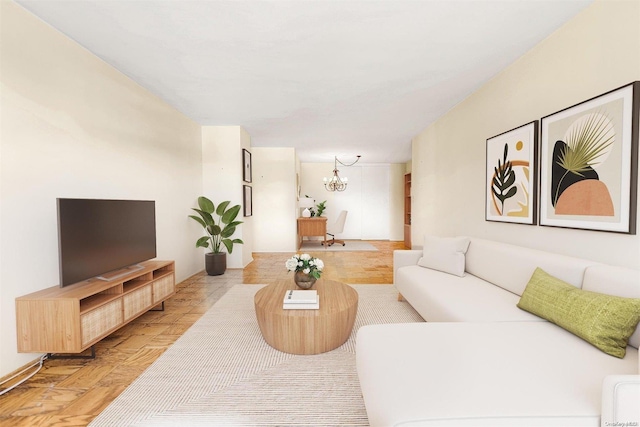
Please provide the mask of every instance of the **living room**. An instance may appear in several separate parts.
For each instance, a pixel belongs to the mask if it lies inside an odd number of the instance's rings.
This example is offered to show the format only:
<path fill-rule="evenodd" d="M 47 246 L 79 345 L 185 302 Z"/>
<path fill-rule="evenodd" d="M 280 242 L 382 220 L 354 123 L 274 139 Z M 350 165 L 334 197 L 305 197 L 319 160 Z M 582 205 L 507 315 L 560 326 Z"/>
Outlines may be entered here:
<path fill-rule="evenodd" d="M 0 377 L 34 361 L 35 355 L 16 352 L 15 297 L 56 285 L 58 277 L 56 197 L 117 198 L 156 200 L 159 258 L 175 260 L 177 283 L 203 270 L 202 252 L 192 245 L 200 232 L 186 216 L 202 194 L 239 203 L 243 198 L 241 158 L 242 149 L 251 150 L 253 166 L 253 217 L 245 217 L 237 235 L 245 241 L 228 259 L 231 268 L 242 268 L 251 262 L 253 252 L 295 252 L 297 205 L 296 174 L 301 178 L 301 191 L 323 201 L 317 168 L 330 173 L 334 163 L 307 164 L 300 161 L 293 147 L 257 147 L 251 145 L 251 136 L 239 123 L 231 126 L 204 126 L 182 114 L 158 97 L 15 3 L 2 0 L 0 14 L 2 21 L 2 126 L 0 142 L 2 185 L 0 275 Z M 393 207 L 401 191 L 401 176 L 409 170 L 412 174 L 412 242 L 419 248 L 424 235 L 474 236 L 636 269 L 640 266 L 640 236 L 628 234 L 487 222 L 484 215 L 485 142 L 488 138 L 640 79 L 640 4 L 635 1 L 597 0 L 480 87 L 471 88 L 467 97 L 444 115 L 422 127 L 412 140 L 411 161 L 384 166 L 392 178 L 387 195 Z M 396 225 L 388 230 L 388 240 L 402 240 L 396 219 L 402 217 L 401 210 L 390 208 L 385 217 Z M 355 231 L 349 238 L 368 238 Z M 348 177 L 356 169 L 344 168 Z"/>

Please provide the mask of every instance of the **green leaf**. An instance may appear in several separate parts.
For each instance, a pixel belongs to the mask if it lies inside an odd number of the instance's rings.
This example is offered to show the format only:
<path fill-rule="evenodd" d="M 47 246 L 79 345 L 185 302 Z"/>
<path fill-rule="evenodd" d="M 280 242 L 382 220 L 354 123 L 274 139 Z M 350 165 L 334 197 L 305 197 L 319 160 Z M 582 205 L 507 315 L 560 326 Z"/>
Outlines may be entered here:
<path fill-rule="evenodd" d="M 207 231 L 210 232 L 208 233 L 214 236 L 221 234 L 221 227 L 215 224 L 207 227 Z"/>
<path fill-rule="evenodd" d="M 517 187 L 513 187 L 506 193 L 505 198 L 505 199 L 513 197 L 517 192 Z"/>
<path fill-rule="evenodd" d="M 216 213 L 218 216 L 222 216 L 224 214 L 227 207 L 230 203 L 230 201 L 225 201 L 221 203 L 220 203 L 216 211 Z"/>
<path fill-rule="evenodd" d="M 583 176 L 581 172 L 585 172 L 591 167 L 600 163 L 599 158 L 607 153 L 610 147 L 615 141 L 615 134 L 611 121 L 605 114 L 598 112 L 587 116 L 586 120 L 574 122 L 568 130 L 566 145 L 559 157 L 558 164 L 570 172 L 576 175 Z"/>
<path fill-rule="evenodd" d="M 214 222 L 213 218 L 210 213 L 201 210 L 199 209 L 193 208 L 191 209 L 199 213 L 204 221 L 207 225 L 211 225 L 215 223 Z"/>
<path fill-rule="evenodd" d="M 509 173 L 504 184 L 502 188 L 506 188 L 505 189 L 510 187 L 515 183 L 515 179 L 516 177 L 514 172 L 512 170 L 511 173 Z"/>
<path fill-rule="evenodd" d="M 240 210 L 240 205 L 235 205 L 227 211 L 224 214 L 221 219 L 222 223 L 228 224 L 232 222 L 237 216 Z"/>
<path fill-rule="evenodd" d="M 231 241 L 235 244 L 243 244 L 245 243 L 241 240 L 243 239 L 234 239 Z"/>
<path fill-rule="evenodd" d="M 202 219 L 199 217 L 193 215 L 189 215 L 189 217 L 193 219 L 199 223 L 203 228 L 206 228 L 207 226 L 203 219 Z"/>
<path fill-rule="evenodd" d="M 199 238 L 196 243 L 196 247 L 203 247 L 208 248 L 209 246 L 209 236 L 204 236 L 200 238 Z"/>
<path fill-rule="evenodd" d="M 494 176 L 492 180 L 491 187 L 493 193 L 500 202 L 503 208 L 505 200 L 515 195 L 517 191 L 517 187 L 514 187 L 516 176 L 513 170 L 512 162 L 508 160 L 508 144 L 505 144 L 503 152 L 503 157 L 502 162 L 499 158 L 497 162 L 497 167 L 494 167 Z"/>
<path fill-rule="evenodd" d="M 243 221 L 234 221 L 229 223 L 228 222 L 227 227 L 237 227 L 237 225 L 239 225 L 243 223 Z"/>
<path fill-rule="evenodd" d="M 201 210 L 210 214 L 214 213 L 214 205 L 212 201 L 207 198 L 203 196 L 202 196 L 198 198 L 198 204 Z"/>
<path fill-rule="evenodd" d="M 232 236 L 235 232 L 236 229 L 237 228 L 228 226 L 221 230 L 221 237 L 226 238 L 228 238 Z"/>
<path fill-rule="evenodd" d="M 226 239 L 222 240 L 222 242 L 225 246 L 229 254 L 231 254 L 233 249 L 233 241 L 232 241 L 229 239 Z"/>

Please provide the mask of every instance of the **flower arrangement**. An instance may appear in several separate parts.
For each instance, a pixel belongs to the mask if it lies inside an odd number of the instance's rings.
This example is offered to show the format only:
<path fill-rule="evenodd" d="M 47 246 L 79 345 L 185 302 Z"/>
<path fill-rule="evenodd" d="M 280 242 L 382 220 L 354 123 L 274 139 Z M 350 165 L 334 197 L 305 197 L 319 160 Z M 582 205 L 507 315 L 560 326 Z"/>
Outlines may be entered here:
<path fill-rule="evenodd" d="M 324 265 L 323 261 L 321 259 L 312 257 L 308 254 L 297 254 L 287 260 L 285 264 L 288 271 L 301 272 L 307 274 L 316 279 L 320 278 Z"/>

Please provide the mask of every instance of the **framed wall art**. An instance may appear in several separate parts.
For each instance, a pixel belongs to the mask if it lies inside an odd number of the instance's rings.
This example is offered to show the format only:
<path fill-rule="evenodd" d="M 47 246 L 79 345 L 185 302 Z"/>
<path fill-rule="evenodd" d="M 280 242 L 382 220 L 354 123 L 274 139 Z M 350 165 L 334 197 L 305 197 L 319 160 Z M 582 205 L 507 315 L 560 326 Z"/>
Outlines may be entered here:
<path fill-rule="evenodd" d="M 252 216 L 252 188 L 251 186 L 243 185 L 243 195 L 244 203 L 243 216 L 247 217 Z"/>
<path fill-rule="evenodd" d="M 252 181 L 252 167 L 251 154 L 248 150 L 244 149 L 242 150 L 243 170 L 243 181 L 246 182 L 251 183 Z"/>
<path fill-rule="evenodd" d="M 538 132 L 538 122 L 534 121 L 490 138 L 486 140 L 485 220 L 492 221 L 535 225 L 537 217 L 537 200 L 536 183 Z"/>
<path fill-rule="evenodd" d="M 640 103 L 640 82 L 635 82 L 542 118 L 541 127 L 540 225 L 636 234 L 638 126 Z"/>

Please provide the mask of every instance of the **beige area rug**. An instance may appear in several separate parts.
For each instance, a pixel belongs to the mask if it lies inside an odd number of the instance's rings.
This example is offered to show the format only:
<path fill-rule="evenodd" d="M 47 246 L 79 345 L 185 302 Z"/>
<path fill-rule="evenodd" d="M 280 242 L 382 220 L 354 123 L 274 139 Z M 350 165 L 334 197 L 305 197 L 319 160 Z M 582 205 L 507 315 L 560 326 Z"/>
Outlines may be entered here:
<path fill-rule="evenodd" d="M 336 244 L 326 247 L 321 244 L 321 240 L 312 240 L 308 241 L 304 240 L 302 245 L 298 252 L 305 251 L 377 251 L 378 249 L 374 246 L 366 241 L 354 240 L 345 240 L 345 247 L 340 244 Z"/>
<path fill-rule="evenodd" d="M 90 426 L 364 426 L 368 423 L 355 366 L 355 340 L 357 328 L 367 324 L 411 322 L 423 322 L 422 318 L 405 302 L 398 302 L 395 287 L 388 285 L 353 285 L 359 294 L 359 307 L 352 335 L 346 343 L 331 352 L 308 356 L 290 355 L 273 349 L 263 340 L 256 321 L 253 300 L 255 293 L 263 285 L 235 285 L 179 339 L 93 421 Z"/>

